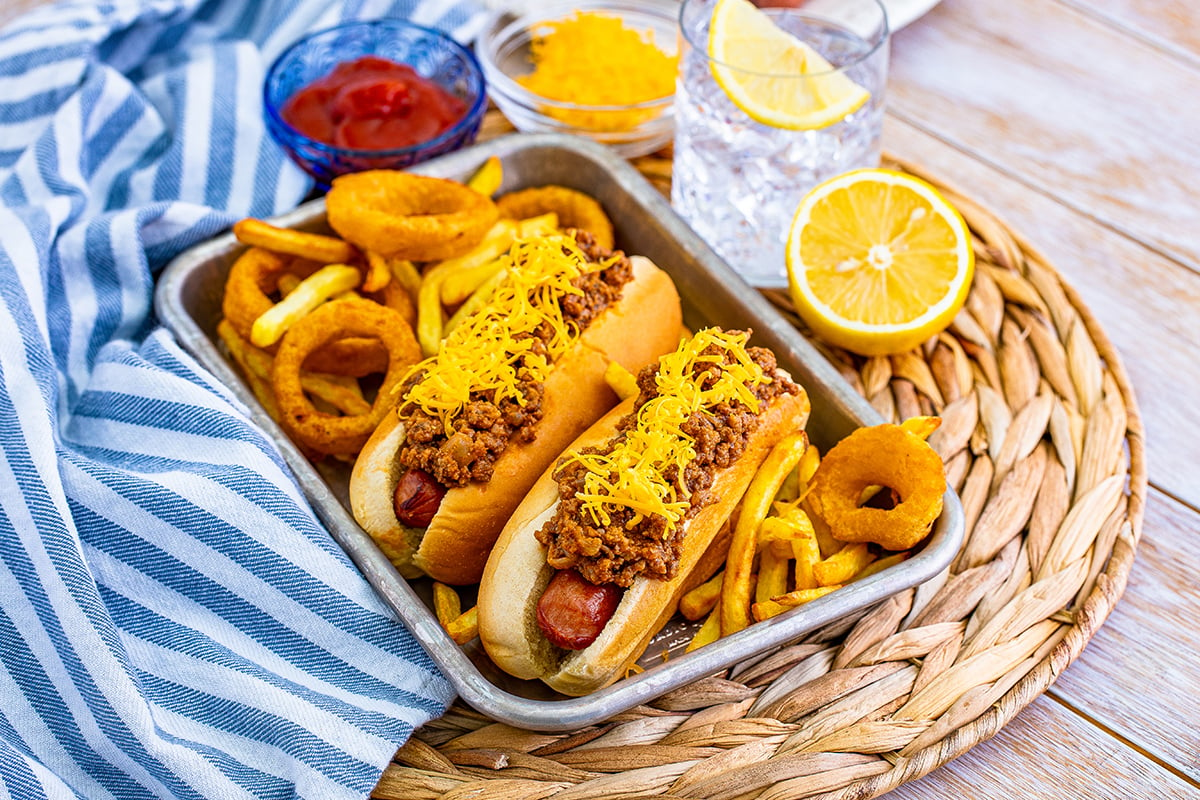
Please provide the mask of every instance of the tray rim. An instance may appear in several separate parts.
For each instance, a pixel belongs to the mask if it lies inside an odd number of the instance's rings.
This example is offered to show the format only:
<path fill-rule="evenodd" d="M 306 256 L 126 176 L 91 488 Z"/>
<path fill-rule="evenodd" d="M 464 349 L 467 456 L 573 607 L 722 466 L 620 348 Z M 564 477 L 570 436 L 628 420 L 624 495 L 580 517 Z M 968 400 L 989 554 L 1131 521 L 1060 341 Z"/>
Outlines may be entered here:
<path fill-rule="evenodd" d="M 180 293 L 190 268 L 211 258 L 224 257 L 239 246 L 230 232 L 193 247 L 173 259 L 160 276 L 154 298 L 156 313 L 184 348 L 215 374 L 224 388 L 240 400 L 278 448 L 317 515 L 371 585 L 436 662 L 464 702 L 492 719 L 530 730 L 569 731 L 602 721 L 666 692 L 718 672 L 755 655 L 789 643 L 818 628 L 883 601 L 894 594 L 930 580 L 946 570 L 961 545 L 964 525 L 962 506 L 955 491 L 947 487 L 943 512 L 927 545 L 909 560 L 785 614 L 765 621 L 663 665 L 584 696 L 552 700 L 531 699 L 508 692 L 488 680 L 448 636 L 408 582 L 403 579 L 278 424 L 267 415 L 231 365 L 215 349 L 204 330 L 183 309 Z M 559 149 L 594 162 L 635 196 L 645 212 L 653 214 L 673 240 L 714 276 L 726 283 L 731 296 L 785 342 L 795 358 L 817 373 L 837 409 L 861 426 L 883 420 L 810 343 L 685 224 L 660 194 L 628 162 L 595 142 L 559 134 L 511 134 L 429 161 L 411 170 L 418 173 L 450 177 L 462 176 L 490 155 L 504 157 L 528 148 Z M 284 227 L 309 225 L 324 218 L 324 199 L 316 198 L 270 220 Z M 763 642 L 747 650 L 746 640 Z"/>

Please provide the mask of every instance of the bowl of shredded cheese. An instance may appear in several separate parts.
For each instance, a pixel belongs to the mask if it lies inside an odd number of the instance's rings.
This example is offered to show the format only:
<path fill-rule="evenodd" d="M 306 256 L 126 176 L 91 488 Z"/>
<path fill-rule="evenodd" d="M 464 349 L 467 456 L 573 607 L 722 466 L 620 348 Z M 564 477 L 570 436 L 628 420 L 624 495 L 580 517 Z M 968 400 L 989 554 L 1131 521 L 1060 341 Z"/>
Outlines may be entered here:
<path fill-rule="evenodd" d="M 582 135 L 611 146 L 626 158 L 649 154 L 667 145 L 673 138 L 673 102 L 677 61 L 678 4 L 669 1 L 579 2 L 537 4 L 527 12 L 494 12 L 481 31 L 475 49 L 488 83 L 491 99 L 519 131 L 552 132 Z"/>

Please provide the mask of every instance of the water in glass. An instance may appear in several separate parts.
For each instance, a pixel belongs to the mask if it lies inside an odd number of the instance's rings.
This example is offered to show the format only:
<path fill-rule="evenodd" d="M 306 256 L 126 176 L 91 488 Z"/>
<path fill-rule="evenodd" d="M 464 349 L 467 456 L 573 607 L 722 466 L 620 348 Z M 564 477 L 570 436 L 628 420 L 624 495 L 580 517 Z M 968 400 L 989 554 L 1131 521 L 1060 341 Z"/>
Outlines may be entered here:
<path fill-rule="evenodd" d="M 793 9 L 764 9 L 777 25 L 811 46 L 871 94 L 866 103 L 837 123 L 816 130 L 790 130 L 757 122 L 736 106 L 714 79 L 706 48 L 713 1 L 687 0 L 681 16 L 684 37 L 675 102 L 676 126 L 673 175 L 672 204 L 690 225 L 736 270 L 752 284 L 765 287 L 787 286 L 784 252 L 788 228 L 799 201 L 815 184 L 847 170 L 878 165 L 887 61 L 886 22 L 880 40 L 872 41 L 836 23 Z M 808 76 L 796 75 L 793 80 L 808 80 Z"/>

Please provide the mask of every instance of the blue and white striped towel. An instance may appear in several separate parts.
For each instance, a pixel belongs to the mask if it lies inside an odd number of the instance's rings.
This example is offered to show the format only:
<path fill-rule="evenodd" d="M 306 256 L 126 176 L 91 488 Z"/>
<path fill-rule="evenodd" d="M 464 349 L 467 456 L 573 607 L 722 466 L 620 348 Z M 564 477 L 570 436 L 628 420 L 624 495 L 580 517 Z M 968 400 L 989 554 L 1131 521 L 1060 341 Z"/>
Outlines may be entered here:
<path fill-rule="evenodd" d="M 297 205 L 311 186 L 264 134 L 258 97 L 266 64 L 297 35 L 348 18 L 405 16 L 469 38 L 479 16 L 463 3 L 311 0 L 77 0 L 30 13 L 0 33 L 0 798 L 350 798 L 367 796 L 395 749 L 423 722 L 441 713 L 453 695 L 445 680 L 321 528 L 271 442 L 247 421 L 246 409 L 189 358 L 152 317 L 154 275 L 172 256 L 247 215 L 267 216 Z"/>

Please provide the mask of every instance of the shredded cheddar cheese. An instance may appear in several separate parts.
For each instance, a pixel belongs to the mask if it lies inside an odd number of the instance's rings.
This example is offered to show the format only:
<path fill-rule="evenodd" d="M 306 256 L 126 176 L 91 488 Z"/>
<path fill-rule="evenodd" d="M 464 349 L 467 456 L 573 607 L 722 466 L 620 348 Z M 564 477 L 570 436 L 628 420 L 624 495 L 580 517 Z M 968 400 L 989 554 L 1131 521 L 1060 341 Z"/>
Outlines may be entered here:
<path fill-rule="evenodd" d="M 486 307 L 452 330 L 437 354 L 415 365 L 401 385 L 407 385 L 412 374 L 422 375 L 409 389 L 399 412 L 416 407 L 441 420 L 448 436 L 453 433 L 453 422 L 471 400 L 473 392 L 487 392 L 496 405 L 509 399 L 525 406 L 522 382 L 543 383 L 552 364 L 568 349 L 580 333 L 575 324 L 564 319 L 560 301 L 566 295 L 583 293 L 571 283 L 574 278 L 609 267 L 617 259 L 589 262 L 572 237 L 553 235 L 519 239 L 502 259 L 505 276 Z M 551 334 L 543 339 L 534 332 L 546 328 Z"/>
<path fill-rule="evenodd" d="M 647 515 L 659 515 L 666 519 L 668 533 L 683 520 L 691 504 L 683 473 L 688 463 L 697 458 L 693 439 L 681 429 L 689 417 L 698 412 L 709 413 L 722 402 L 739 403 L 758 412 L 758 402 L 751 387 L 771 380 L 746 352 L 747 333 L 705 329 L 684 341 L 674 353 L 661 357 L 655 380 L 658 393 L 638 408 L 636 423 L 613 448 L 601 453 L 574 453 L 569 458 L 585 467 L 583 490 L 575 494 L 594 525 L 611 525 L 610 509 L 625 508 L 634 512 L 626 527 L 633 528 Z M 721 375 L 711 386 L 705 387 L 703 373 L 698 379 L 696 366 L 706 362 L 723 364 Z M 670 482 L 663 474 L 673 465 L 677 479 Z"/>
<path fill-rule="evenodd" d="M 544 23 L 535 30 L 531 46 L 532 73 L 516 78 L 522 86 L 539 96 L 553 100 L 591 106 L 627 106 L 669 97 L 674 91 L 677 56 L 665 54 L 654 42 L 651 31 L 638 31 L 626 26 L 620 18 L 602 13 L 577 11 L 572 17 Z M 601 111 L 583 111 L 546 106 L 543 112 L 581 128 L 604 131 L 628 130 L 660 111 L 656 109 Z"/>

